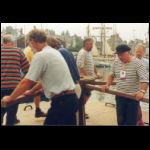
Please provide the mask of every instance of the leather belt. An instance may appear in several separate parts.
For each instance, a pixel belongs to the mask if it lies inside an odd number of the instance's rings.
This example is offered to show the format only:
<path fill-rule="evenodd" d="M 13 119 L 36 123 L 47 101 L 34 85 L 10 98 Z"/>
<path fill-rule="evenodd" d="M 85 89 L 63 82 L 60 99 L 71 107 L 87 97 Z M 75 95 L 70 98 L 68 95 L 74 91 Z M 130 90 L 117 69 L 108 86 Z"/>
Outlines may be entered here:
<path fill-rule="evenodd" d="M 67 90 L 69 91 L 65 91 L 52 97 L 52 99 L 53 99 L 66 95 L 75 94 L 75 90 Z"/>

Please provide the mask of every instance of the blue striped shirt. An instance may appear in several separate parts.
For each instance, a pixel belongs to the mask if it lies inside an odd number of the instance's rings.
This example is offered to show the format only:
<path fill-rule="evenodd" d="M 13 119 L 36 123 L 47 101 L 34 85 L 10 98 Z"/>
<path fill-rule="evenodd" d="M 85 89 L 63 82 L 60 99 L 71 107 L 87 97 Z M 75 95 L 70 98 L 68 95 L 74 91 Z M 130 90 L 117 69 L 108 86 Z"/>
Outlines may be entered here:
<path fill-rule="evenodd" d="M 145 83 L 149 83 L 149 78 L 148 73 L 145 68 L 141 61 L 140 60 L 135 58 L 136 59 L 131 59 L 133 60 L 129 63 L 127 63 L 125 64 L 120 61 L 119 60 L 115 62 L 112 68 L 112 74 L 115 79 L 116 77 L 117 83 L 117 90 L 127 93 L 133 93 L 139 91 L 140 87 L 140 83 L 147 82 Z M 120 71 L 123 69 L 121 68 L 125 68 L 122 70 L 126 71 L 126 79 L 122 80 L 121 78 L 120 80 Z M 125 65 L 124 66 L 124 67 L 121 66 Z"/>

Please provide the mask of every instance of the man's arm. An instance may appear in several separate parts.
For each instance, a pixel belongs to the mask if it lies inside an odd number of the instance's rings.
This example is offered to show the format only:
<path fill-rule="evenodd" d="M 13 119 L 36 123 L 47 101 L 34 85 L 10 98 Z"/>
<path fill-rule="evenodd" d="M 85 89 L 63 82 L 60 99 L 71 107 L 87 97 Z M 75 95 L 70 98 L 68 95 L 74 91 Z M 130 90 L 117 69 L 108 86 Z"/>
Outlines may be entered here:
<path fill-rule="evenodd" d="M 32 88 L 36 83 L 37 82 L 34 82 L 28 79 L 24 78 L 17 86 L 10 96 L 7 96 L 3 98 L 4 101 L 9 103 L 9 102 L 13 101 L 18 97 L 23 94 L 24 94 L 24 92 Z"/>
<path fill-rule="evenodd" d="M 110 75 L 108 76 L 106 85 L 108 86 L 112 85 L 114 78 L 112 74 L 108 74 Z"/>
<path fill-rule="evenodd" d="M 97 72 L 96 65 L 94 65 L 94 71 L 97 76 Z"/>
<path fill-rule="evenodd" d="M 80 68 L 80 77 L 84 76 L 88 76 L 88 75 L 85 69 L 84 68 Z"/>
<path fill-rule="evenodd" d="M 96 79 L 100 79 L 100 76 L 97 71 L 96 66 L 95 64 L 94 67 L 94 72 L 96 76 Z"/>
<path fill-rule="evenodd" d="M 136 100 L 140 100 L 143 99 L 148 87 L 148 83 L 143 83 L 145 82 L 141 83 L 140 84 L 140 90 L 139 91 L 135 93 Z"/>
<path fill-rule="evenodd" d="M 84 52 L 79 52 L 78 56 L 77 57 L 77 66 L 79 70 L 80 76 L 81 77 L 88 76 L 88 74 L 86 70 L 85 69 L 85 65 L 86 53 Z"/>
<path fill-rule="evenodd" d="M 39 90 L 42 89 L 42 85 L 41 82 L 38 82 L 31 90 L 32 93 L 34 93 Z"/>
<path fill-rule="evenodd" d="M 135 93 L 136 99 L 136 100 L 140 100 L 144 98 L 144 96 L 149 84 L 149 79 L 148 72 L 147 72 L 145 67 L 144 66 L 141 62 L 138 62 L 137 65 L 137 73 L 139 77 L 140 86 L 140 90 L 139 91 Z"/>
<path fill-rule="evenodd" d="M 110 85 L 112 85 L 114 78 L 112 74 L 110 74 L 107 79 L 106 85 L 101 86 L 103 92 L 107 91 L 109 89 Z"/>
<path fill-rule="evenodd" d="M 32 89 L 25 92 L 24 94 L 28 96 L 35 94 L 36 92 L 42 90 L 42 86 L 41 82 L 38 82 Z"/>
<path fill-rule="evenodd" d="M 148 83 L 140 83 L 140 90 L 142 90 L 147 91 L 148 87 Z"/>

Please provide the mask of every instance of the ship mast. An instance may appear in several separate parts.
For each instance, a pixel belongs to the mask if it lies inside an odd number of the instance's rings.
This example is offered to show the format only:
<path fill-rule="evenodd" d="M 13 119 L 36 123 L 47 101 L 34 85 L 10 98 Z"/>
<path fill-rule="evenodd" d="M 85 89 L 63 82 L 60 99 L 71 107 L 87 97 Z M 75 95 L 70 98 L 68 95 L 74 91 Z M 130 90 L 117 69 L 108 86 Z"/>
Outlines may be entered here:
<path fill-rule="evenodd" d="M 105 56 L 103 57 L 105 58 L 107 54 L 106 53 L 106 38 L 109 36 L 106 35 L 108 30 L 112 30 L 112 28 L 110 27 L 106 27 L 106 24 L 105 23 L 101 23 L 101 27 L 99 27 L 100 31 L 101 47 L 100 54 L 101 55 Z"/>
<path fill-rule="evenodd" d="M 90 23 L 88 23 L 87 30 L 87 37 L 90 37 Z"/>

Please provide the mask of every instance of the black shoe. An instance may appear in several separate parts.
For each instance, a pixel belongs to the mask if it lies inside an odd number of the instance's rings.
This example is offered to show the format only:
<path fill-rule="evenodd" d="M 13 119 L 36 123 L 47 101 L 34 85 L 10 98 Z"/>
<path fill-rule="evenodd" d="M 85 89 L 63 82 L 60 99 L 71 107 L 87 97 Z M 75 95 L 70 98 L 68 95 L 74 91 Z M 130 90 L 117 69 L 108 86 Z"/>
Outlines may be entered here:
<path fill-rule="evenodd" d="M 85 119 L 89 119 L 89 115 L 87 114 L 85 114 Z"/>
<path fill-rule="evenodd" d="M 37 108 L 35 112 L 35 118 L 46 117 L 48 115 L 40 110 L 42 109 Z"/>
<path fill-rule="evenodd" d="M 20 120 L 16 118 L 14 124 L 16 124 L 20 123 Z"/>

